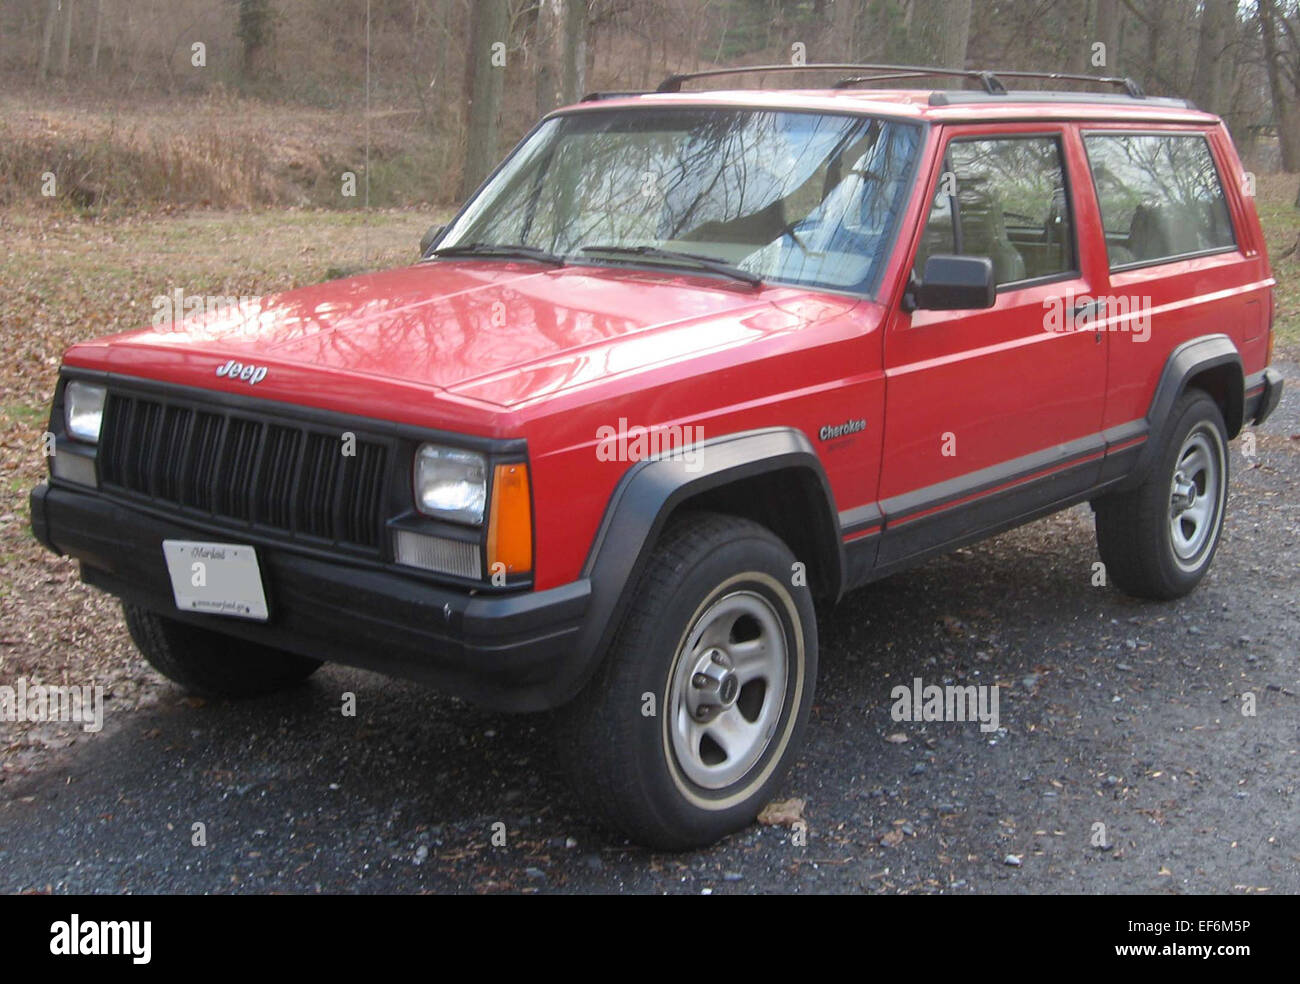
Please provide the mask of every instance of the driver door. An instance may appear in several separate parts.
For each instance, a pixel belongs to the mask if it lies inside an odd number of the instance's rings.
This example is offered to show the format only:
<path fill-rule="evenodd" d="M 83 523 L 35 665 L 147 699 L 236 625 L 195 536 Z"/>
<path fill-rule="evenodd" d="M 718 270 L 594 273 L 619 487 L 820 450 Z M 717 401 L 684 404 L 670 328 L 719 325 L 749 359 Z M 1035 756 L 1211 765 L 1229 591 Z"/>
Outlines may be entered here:
<path fill-rule="evenodd" d="M 879 502 L 886 522 L 877 564 L 890 565 L 984 535 L 1093 486 L 1100 475 L 1107 347 L 1100 331 L 1055 330 L 1054 313 L 1073 323 L 1074 307 L 1087 303 L 1091 284 L 1077 239 L 1077 207 L 1070 186 L 1088 175 L 1076 134 L 1066 126 L 953 127 L 946 136 L 942 167 L 931 177 L 931 208 L 927 222 L 914 241 L 914 271 L 918 278 L 927 256 L 942 253 L 989 256 L 998 288 L 994 307 L 985 310 L 895 312 L 886 336 L 886 407 Z"/>

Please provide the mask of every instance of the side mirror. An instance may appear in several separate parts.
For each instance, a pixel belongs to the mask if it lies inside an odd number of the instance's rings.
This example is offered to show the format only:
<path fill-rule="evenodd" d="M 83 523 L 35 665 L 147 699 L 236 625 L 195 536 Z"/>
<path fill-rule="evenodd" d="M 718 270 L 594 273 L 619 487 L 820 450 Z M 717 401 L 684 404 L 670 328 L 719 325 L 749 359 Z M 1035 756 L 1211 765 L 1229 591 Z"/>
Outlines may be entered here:
<path fill-rule="evenodd" d="M 445 228 L 445 225 L 433 225 L 425 232 L 420 241 L 420 256 L 423 257 L 432 245 L 441 235 Z"/>
<path fill-rule="evenodd" d="M 949 255 L 932 255 L 926 260 L 920 284 L 914 283 L 909 293 L 911 309 L 939 310 L 983 309 L 994 306 L 997 297 L 992 262 L 988 257 Z"/>

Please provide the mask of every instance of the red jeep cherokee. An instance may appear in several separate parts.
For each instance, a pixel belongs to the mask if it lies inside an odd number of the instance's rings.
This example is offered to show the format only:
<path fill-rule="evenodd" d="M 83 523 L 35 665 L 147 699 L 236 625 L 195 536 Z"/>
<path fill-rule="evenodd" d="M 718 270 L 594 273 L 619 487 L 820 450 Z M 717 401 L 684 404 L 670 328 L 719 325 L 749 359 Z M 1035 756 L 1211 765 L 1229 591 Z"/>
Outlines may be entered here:
<path fill-rule="evenodd" d="M 1148 98 L 1129 80 L 1113 95 L 1009 91 L 993 73 L 832 65 L 854 75 L 830 90 L 681 92 L 682 75 L 649 94 L 598 95 L 544 118 L 411 266 L 297 290 L 69 349 L 53 401 L 51 478 L 32 493 L 33 531 L 48 548 L 80 559 L 84 581 L 121 596 L 132 637 L 155 668 L 189 690 L 223 696 L 263 692 L 296 682 L 328 659 L 409 678 L 499 709 L 558 709 L 578 787 L 599 814 L 634 838 L 664 848 L 703 844 L 753 820 L 795 753 L 813 699 L 818 653 L 814 606 L 931 556 L 1080 502 L 1093 503 L 1101 558 L 1116 585 L 1143 598 L 1179 598 L 1203 578 L 1220 537 L 1228 480 L 1227 441 L 1277 406 L 1282 378 L 1269 364 L 1274 283 L 1246 177 L 1221 120 L 1178 100 Z M 980 84 L 971 90 L 858 90 L 856 82 L 947 74 Z"/>

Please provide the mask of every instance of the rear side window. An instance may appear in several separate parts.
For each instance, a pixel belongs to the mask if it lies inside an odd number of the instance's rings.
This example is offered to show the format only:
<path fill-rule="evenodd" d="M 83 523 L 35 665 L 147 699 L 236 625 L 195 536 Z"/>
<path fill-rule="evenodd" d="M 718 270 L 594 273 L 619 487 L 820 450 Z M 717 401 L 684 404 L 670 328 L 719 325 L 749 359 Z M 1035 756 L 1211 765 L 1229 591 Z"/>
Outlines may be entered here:
<path fill-rule="evenodd" d="M 938 254 L 986 256 L 992 260 L 997 286 L 1064 275 L 1075 270 L 1074 240 L 1059 143 L 1056 137 L 1008 137 L 992 139 L 954 139 L 950 144 L 915 263 L 915 273 L 920 278 L 927 257 Z"/>
<path fill-rule="evenodd" d="M 1111 269 L 1153 264 L 1176 258 L 1234 248 L 1235 237 L 1221 182 L 1206 139 L 1201 135 L 1090 134 L 1084 138 L 1099 203 Z"/>

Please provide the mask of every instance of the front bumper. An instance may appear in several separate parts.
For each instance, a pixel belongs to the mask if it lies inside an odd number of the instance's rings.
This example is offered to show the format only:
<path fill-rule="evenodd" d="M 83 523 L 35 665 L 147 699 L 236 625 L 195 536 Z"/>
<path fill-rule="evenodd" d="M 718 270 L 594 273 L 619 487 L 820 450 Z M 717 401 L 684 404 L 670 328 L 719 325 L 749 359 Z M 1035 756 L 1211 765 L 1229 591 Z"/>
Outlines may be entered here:
<path fill-rule="evenodd" d="M 232 636 L 307 655 L 430 684 L 443 692 L 501 710 L 530 711 L 556 707 L 570 699 L 583 684 L 589 664 L 577 641 L 590 601 L 590 582 L 581 580 L 549 590 L 493 595 L 444 588 L 388 571 L 368 569 L 334 558 L 313 556 L 270 540 L 160 517 L 119 503 L 97 492 L 43 483 L 30 494 L 34 536 L 51 550 L 79 559 L 84 581 L 147 609 Z M 160 545 L 165 538 L 249 543 L 256 546 L 271 617 L 265 623 L 178 611 Z"/>

